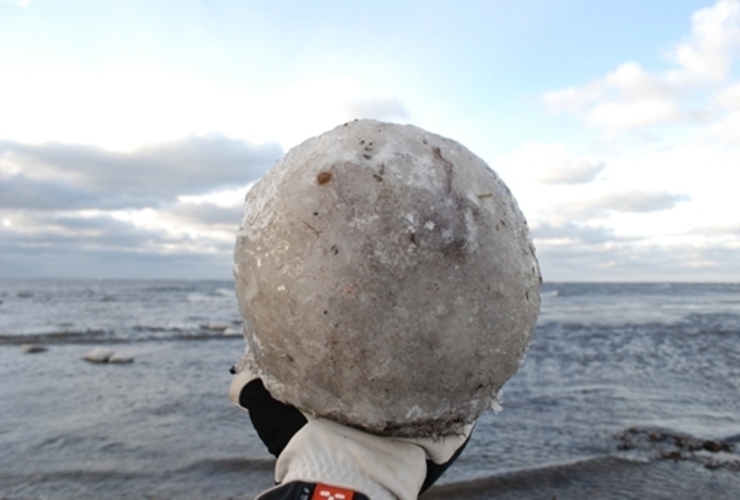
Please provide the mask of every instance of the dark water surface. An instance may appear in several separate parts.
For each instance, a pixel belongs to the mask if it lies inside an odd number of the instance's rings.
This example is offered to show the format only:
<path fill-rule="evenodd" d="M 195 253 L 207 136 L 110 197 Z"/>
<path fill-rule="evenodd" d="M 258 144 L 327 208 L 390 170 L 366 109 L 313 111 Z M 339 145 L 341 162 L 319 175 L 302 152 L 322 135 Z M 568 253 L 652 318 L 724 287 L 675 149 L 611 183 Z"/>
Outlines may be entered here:
<path fill-rule="evenodd" d="M 228 402 L 229 367 L 244 349 L 231 282 L 141 281 L 0 281 L 0 291 L 0 498 L 251 498 L 272 483 L 272 462 L 243 414 Z M 484 414 L 465 453 L 426 498 L 740 498 L 740 284 L 546 284 L 543 289 L 543 307 L 534 342 L 520 371 L 505 385 L 502 412 Z M 129 364 L 90 364 L 79 359 L 89 350 L 102 347 L 135 360 Z M 48 351 L 24 355 L 21 345 L 42 343 Z"/>

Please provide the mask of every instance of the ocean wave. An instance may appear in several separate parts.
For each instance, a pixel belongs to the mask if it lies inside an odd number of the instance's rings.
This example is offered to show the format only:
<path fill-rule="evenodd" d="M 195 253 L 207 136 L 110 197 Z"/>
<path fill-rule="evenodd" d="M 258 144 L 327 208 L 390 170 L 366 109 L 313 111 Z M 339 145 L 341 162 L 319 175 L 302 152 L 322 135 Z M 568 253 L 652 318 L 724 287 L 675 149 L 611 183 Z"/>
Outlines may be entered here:
<path fill-rule="evenodd" d="M 117 335 L 108 331 L 72 331 L 45 333 L 37 333 L 10 335 L 0 333 L 0 345 L 49 345 L 72 344 L 130 344 L 155 341 L 167 341 L 171 342 L 230 339 L 241 339 L 241 332 L 235 333 L 230 329 L 224 331 L 200 329 L 194 330 L 160 329 L 162 330 L 142 330 L 136 335 Z M 150 335 L 140 333 L 150 332 Z"/>
<path fill-rule="evenodd" d="M 187 295 L 188 302 L 195 303 L 201 303 L 218 302 L 229 301 L 227 302 L 235 301 L 235 291 L 229 291 L 225 293 L 221 289 L 214 292 L 210 293 L 195 292 Z"/>
<path fill-rule="evenodd" d="M 96 342 L 104 338 L 110 336 L 111 332 L 101 329 L 87 329 L 85 330 L 68 330 L 40 333 L 32 333 L 12 335 L 4 334 L 0 334 L 0 345 L 39 344 L 56 344 L 63 343 Z"/>
<path fill-rule="evenodd" d="M 189 282 L 179 282 L 179 283 L 168 285 L 159 285 L 142 288 L 142 292 L 152 292 L 156 293 L 167 292 L 184 292 L 191 291 L 196 289 L 196 284 Z"/>
<path fill-rule="evenodd" d="M 214 474 L 237 472 L 242 472 L 246 470 L 272 472 L 275 463 L 273 459 L 269 458 L 237 458 L 230 457 L 226 458 L 215 458 L 200 460 L 182 468 L 178 469 L 178 472 L 191 473 L 195 472 L 209 475 Z"/>
<path fill-rule="evenodd" d="M 134 325 L 131 329 L 137 332 L 185 332 L 193 330 L 194 327 L 183 324 L 177 325 Z"/>

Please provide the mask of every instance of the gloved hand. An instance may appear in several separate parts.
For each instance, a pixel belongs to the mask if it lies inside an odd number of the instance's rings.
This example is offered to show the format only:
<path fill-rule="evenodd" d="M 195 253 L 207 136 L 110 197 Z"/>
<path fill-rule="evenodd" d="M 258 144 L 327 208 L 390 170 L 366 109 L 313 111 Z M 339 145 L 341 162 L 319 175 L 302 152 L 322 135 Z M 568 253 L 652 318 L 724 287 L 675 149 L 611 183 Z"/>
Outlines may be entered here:
<path fill-rule="evenodd" d="M 381 499 L 413 499 L 430 487 L 459 456 L 469 439 L 473 425 L 466 426 L 463 434 L 436 438 L 397 438 L 377 436 L 321 418 L 305 415 L 294 407 L 274 400 L 258 377 L 243 365 L 231 370 L 237 372 L 230 387 L 230 398 L 235 405 L 247 411 L 258 434 L 270 453 L 276 457 L 275 480 L 278 486 L 261 495 L 260 499 L 274 499 L 309 498 L 316 488 L 323 487 L 330 491 L 346 492 L 333 498 L 352 498 L 346 494 L 356 493 L 355 500 L 364 498 Z"/>

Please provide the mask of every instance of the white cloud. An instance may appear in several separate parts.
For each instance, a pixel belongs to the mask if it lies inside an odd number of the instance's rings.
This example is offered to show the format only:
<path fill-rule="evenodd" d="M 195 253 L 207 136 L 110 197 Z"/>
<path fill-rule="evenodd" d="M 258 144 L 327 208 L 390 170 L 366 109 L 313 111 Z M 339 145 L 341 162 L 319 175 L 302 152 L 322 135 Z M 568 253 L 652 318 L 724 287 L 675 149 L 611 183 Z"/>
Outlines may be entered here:
<path fill-rule="evenodd" d="M 556 245 L 563 244 L 572 245 L 576 243 L 598 244 L 602 243 L 613 242 L 617 239 L 612 229 L 602 226 L 574 223 L 576 222 L 568 222 L 560 224 L 542 224 L 533 229 L 532 234 L 533 238 L 543 244 Z"/>
<path fill-rule="evenodd" d="M 606 102 L 594 105 L 586 114 L 585 119 L 587 123 L 596 127 L 611 131 L 618 131 L 641 128 L 660 123 L 677 122 L 682 118 L 677 103 L 669 99 L 636 99 L 617 102 Z"/>
<path fill-rule="evenodd" d="M 737 255 L 740 250 L 740 238 L 729 244 L 689 244 L 677 241 L 671 243 L 614 239 L 604 243 L 585 244 L 581 242 L 534 239 L 538 256 L 545 281 L 571 281 L 573 276 L 586 281 L 620 281 L 624 282 L 645 281 L 711 281 L 727 282 L 737 280 Z"/>
<path fill-rule="evenodd" d="M 590 213 L 598 213 L 604 211 L 643 213 L 667 210 L 672 208 L 678 203 L 689 200 L 688 196 L 684 194 L 677 194 L 664 191 L 648 191 L 637 189 L 632 190 L 607 193 L 597 198 L 592 199 L 580 206 L 580 210 L 587 214 Z"/>
<path fill-rule="evenodd" d="M 732 57 L 740 46 L 740 3 L 736 0 L 720 0 L 712 7 L 697 11 L 692 17 L 692 31 L 688 40 L 678 45 L 672 55 L 682 69 L 672 74 L 673 78 L 679 82 L 687 80 L 704 79 L 719 81 L 725 79 L 728 75 Z"/>
<path fill-rule="evenodd" d="M 619 90 L 620 94 L 627 99 L 638 99 L 651 98 L 656 99 L 665 98 L 669 93 L 669 88 L 657 78 L 643 69 L 637 62 L 629 62 L 619 66 L 616 70 L 607 74 L 603 81 L 605 85 Z"/>
<path fill-rule="evenodd" d="M 698 11 L 692 16 L 692 33 L 667 56 L 674 66 L 661 71 L 649 72 L 636 62 L 624 63 L 603 77 L 585 84 L 543 94 L 542 101 L 551 109 L 576 114 L 588 125 L 603 131 L 610 137 L 625 131 L 640 130 L 660 124 L 687 122 L 712 116 L 716 104 L 721 103 L 730 98 L 724 92 L 732 93 L 729 89 L 712 98 L 711 94 L 717 85 L 727 84 L 733 59 L 740 48 L 740 0 L 720 0 L 712 7 Z"/>
<path fill-rule="evenodd" d="M 593 158 L 578 156 L 568 151 L 563 144 L 525 143 L 514 154 L 501 155 L 493 159 L 492 166 L 506 181 L 525 189 L 527 184 L 535 183 L 544 184 L 580 184 L 592 182 L 607 167 L 604 162 Z"/>
<path fill-rule="evenodd" d="M 551 170 L 542 174 L 539 179 L 541 183 L 550 184 L 577 184 L 588 183 L 594 181 L 600 172 L 604 170 L 607 165 L 603 162 L 598 162 L 590 159 L 573 157 L 571 158 L 566 158 L 555 164 Z"/>
<path fill-rule="evenodd" d="M 728 115 L 722 119 L 714 123 L 705 130 L 705 137 L 710 140 L 717 141 L 724 144 L 731 145 L 740 146 L 740 111 Z"/>
<path fill-rule="evenodd" d="M 727 88 L 718 93 L 715 98 L 715 101 L 719 106 L 740 111 L 740 83 Z"/>
<path fill-rule="evenodd" d="M 669 53 L 669 65 L 663 70 L 649 71 L 637 62 L 626 62 L 597 80 L 542 95 L 542 100 L 549 108 L 575 114 L 588 126 L 602 132 L 610 140 L 625 132 L 650 132 L 658 141 L 640 143 L 603 141 L 596 146 L 597 156 L 584 157 L 590 164 L 604 166 L 587 184 L 543 185 L 521 184 L 525 211 L 529 216 L 545 279 L 553 280 L 592 275 L 604 279 L 734 280 L 739 278 L 736 261 L 740 252 L 740 224 L 736 188 L 740 180 L 740 84 L 732 75 L 732 64 L 740 46 L 740 0 L 719 0 L 714 6 L 696 12 L 692 19 L 692 32 Z M 539 147 L 539 153 L 520 151 L 515 159 L 531 158 L 552 169 L 565 158 L 585 159 L 561 147 Z"/>
<path fill-rule="evenodd" d="M 546 105 L 557 110 L 567 111 L 579 115 L 587 124 L 604 130 L 611 134 L 625 130 L 639 128 L 661 123 L 679 121 L 683 116 L 675 96 L 675 90 L 655 76 L 648 73 L 638 63 L 630 62 L 622 65 L 601 79 L 579 87 L 571 87 L 567 89 L 545 93 L 542 98 Z"/>
<path fill-rule="evenodd" d="M 607 183 L 599 183 L 589 186 L 576 186 L 540 191 L 540 196 L 548 196 L 547 201 L 542 201 L 527 211 L 530 217 L 530 224 L 533 229 L 569 227 L 574 224 L 580 227 L 599 227 L 612 231 L 615 237 L 643 239 L 685 231 L 687 227 L 677 227 L 673 224 L 665 222 L 677 219 L 676 211 L 684 204 L 690 204 L 692 199 L 686 194 L 636 187 L 632 189 L 625 189 L 611 186 Z"/>
<path fill-rule="evenodd" d="M 277 142 L 285 149 L 360 115 L 388 119 L 407 119 L 411 114 L 399 99 L 381 89 L 369 88 L 350 78 L 340 77 L 308 78 L 282 86 L 265 88 L 230 87 L 201 76 L 150 66 L 120 66 L 95 70 L 62 63 L 38 64 L 3 61 L 0 56 L 0 108 L 4 111 L 0 124 L 0 137 L 26 143 L 40 143 L 52 140 L 68 143 L 97 144 L 107 149 L 130 151 L 148 143 L 172 140 L 188 136 L 201 136 L 218 129 L 232 138 L 246 138 L 254 142 Z"/>
<path fill-rule="evenodd" d="M 678 280 L 703 279 L 739 279 L 738 271 L 721 259 L 737 259 L 740 251 L 739 217 L 736 188 L 740 183 L 740 152 L 735 148 L 708 146 L 697 139 L 677 147 L 652 147 L 618 151 L 603 150 L 601 155 L 578 155 L 561 144 L 526 144 L 513 154 L 497 157 L 492 165 L 511 188 L 528 220 L 546 280 L 579 279 L 655 279 Z M 552 182 L 562 175 L 576 178 L 577 166 L 582 166 L 587 182 L 575 183 Z"/>
<path fill-rule="evenodd" d="M 727 114 L 707 127 L 702 137 L 709 142 L 717 142 L 721 144 L 733 146 L 740 146 L 740 83 L 723 90 L 716 95 L 714 100 L 716 107 L 728 110 Z"/>

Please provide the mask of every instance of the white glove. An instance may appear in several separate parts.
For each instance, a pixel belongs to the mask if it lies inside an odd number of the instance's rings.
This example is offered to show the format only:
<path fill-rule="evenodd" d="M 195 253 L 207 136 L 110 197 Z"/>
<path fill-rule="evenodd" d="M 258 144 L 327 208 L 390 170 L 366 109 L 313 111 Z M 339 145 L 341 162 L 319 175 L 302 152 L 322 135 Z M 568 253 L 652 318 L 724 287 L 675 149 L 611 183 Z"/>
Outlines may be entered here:
<path fill-rule="evenodd" d="M 466 426 L 464 435 L 435 438 L 394 438 L 377 436 L 324 419 L 313 419 L 309 416 L 308 423 L 295 434 L 279 457 L 276 465 L 275 478 L 278 483 L 299 481 L 331 484 L 364 493 L 373 500 L 397 499 L 404 500 L 417 498 L 427 475 L 427 459 L 439 464 L 447 463 L 466 441 L 472 430 L 472 425 Z"/>
<path fill-rule="evenodd" d="M 472 432 L 473 424 L 466 426 L 462 434 L 433 438 L 398 438 L 378 436 L 324 419 L 301 413 L 297 409 L 274 400 L 254 373 L 250 371 L 248 365 L 239 364 L 229 392 L 232 402 L 239 407 L 249 411 L 255 428 L 270 452 L 276 456 L 275 481 L 279 484 L 298 482 L 327 484 L 361 493 L 374 500 L 391 499 L 414 499 L 437 479 L 462 450 Z"/>

